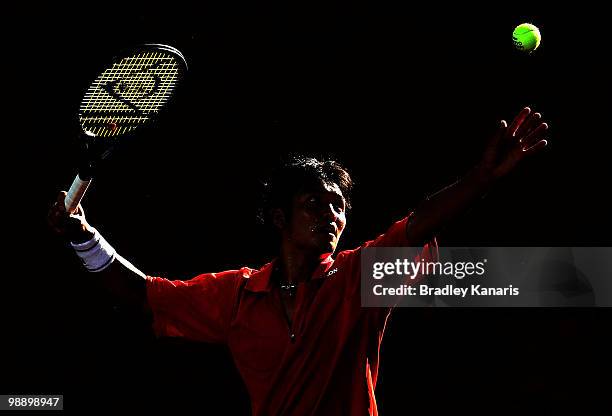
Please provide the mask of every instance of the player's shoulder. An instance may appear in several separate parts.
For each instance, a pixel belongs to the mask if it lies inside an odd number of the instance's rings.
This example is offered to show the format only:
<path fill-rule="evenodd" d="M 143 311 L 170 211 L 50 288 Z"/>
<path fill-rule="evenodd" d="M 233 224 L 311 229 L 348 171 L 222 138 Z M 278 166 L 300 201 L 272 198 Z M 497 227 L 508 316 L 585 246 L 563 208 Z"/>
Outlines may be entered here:
<path fill-rule="evenodd" d="M 217 280 L 221 281 L 238 280 L 247 279 L 258 270 L 245 266 L 238 269 L 233 269 L 210 273 L 203 273 L 190 280 L 196 282 L 207 280 Z"/>

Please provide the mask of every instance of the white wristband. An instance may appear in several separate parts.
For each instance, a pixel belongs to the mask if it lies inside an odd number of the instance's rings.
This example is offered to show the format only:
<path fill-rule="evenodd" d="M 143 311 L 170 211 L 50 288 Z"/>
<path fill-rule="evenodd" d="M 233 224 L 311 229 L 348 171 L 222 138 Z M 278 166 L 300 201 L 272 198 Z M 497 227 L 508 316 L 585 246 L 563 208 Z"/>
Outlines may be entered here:
<path fill-rule="evenodd" d="M 93 272 L 100 272 L 109 266 L 116 259 L 116 253 L 112 246 L 102 237 L 96 229 L 94 229 L 94 237 L 88 241 L 81 243 L 70 243 L 88 271 Z"/>

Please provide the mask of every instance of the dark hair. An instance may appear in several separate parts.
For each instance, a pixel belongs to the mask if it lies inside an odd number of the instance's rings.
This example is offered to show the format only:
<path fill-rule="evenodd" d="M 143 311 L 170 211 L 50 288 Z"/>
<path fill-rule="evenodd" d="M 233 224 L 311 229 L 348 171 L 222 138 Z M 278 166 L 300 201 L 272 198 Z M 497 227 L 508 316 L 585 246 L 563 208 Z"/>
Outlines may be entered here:
<path fill-rule="evenodd" d="M 348 171 L 338 162 L 334 160 L 310 157 L 301 155 L 297 156 L 291 156 L 274 169 L 267 179 L 262 183 L 263 187 L 258 217 L 260 224 L 271 225 L 271 213 L 274 208 L 279 208 L 289 215 L 293 197 L 299 193 L 322 182 L 326 184 L 337 184 L 344 197 L 347 211 L 351 206 L 350 199 L 353 181 Z"/>

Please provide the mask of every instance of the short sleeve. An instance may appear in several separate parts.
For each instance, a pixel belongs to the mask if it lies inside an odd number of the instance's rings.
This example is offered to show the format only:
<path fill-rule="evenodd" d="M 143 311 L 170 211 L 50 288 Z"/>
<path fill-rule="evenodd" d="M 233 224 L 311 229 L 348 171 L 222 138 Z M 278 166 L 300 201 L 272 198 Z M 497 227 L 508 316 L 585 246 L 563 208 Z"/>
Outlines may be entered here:
<path fill-rule="evenodd" d="M 340 252 L 337 258 L 336 264 L 342 263 L 351 265 L 351 270 L 355 271 L 354 275 L 351 279 L 355 286 L 347 293 L 353 293 L 359 289 L 360 276 L 361 270 L 360 266 L 361 254 L 363 248 L 388 247 L 406 247 L 410 244 L 407 234 L 407 225 L 414 214 L 410 213 L 409 215 L 391 225 L 386 232 L 380 235 L 373 240 L 366 242 L 356 249 Z M 436 238 L 434 236 L 431 240 L 415 251 L 414 262 L 427 261 L 437 261 L 438 257 L 438 247 Z M 416 283 L 419 279 L 418 277 L 410 283 Z"/>
<path fill-rule="evenodd" d="M 383 234 L 374 240 L 365 244 L 361 247 L 406 247 L 410 244 L 408 240 L 407 227 L 415 212 L 411 212 L 408 216 L 395 223 Z M 418 263 L 422 261 L 429 262 L 433 262 L 438 261 L 439 257 L 438 245 L 435 237 L 431 237 L 433 238 L 415 251 L 415 255 L 413 262 Z M 384 308 L 370 308 L 370 315 L 379 331 L 384 331 L 387 319 L 393 308 Z M 419 275 L 403 283 L 413 285 L 419 282 L 423 279 L 423 275 Z"/>
<path fill-rule="evenodd" d="M 407 230 L 408 223 L 412 218 L 414 214 L 412 211 L 408 216 L 396 222 L 383 234 L 379 236 L 374 240 L 366 242 L 362 247 L 405 247 L 409 245 Z M 436 238 L 434 237 L 424 245 L 418 258 L 433 261 L 438 258 L 438 248 Z"/>
<path fill-rule="evenodd" d="M 339 253 L 337 260 L 352 271 L 346 281 L 347 288 L 346 293 L 350 299 L 357 299 L 358 304 L 361 305 L 361 255 L 364 248 L 389 247 L 408 247 L 410 243 L 407 234 L 407 225 L 414 214 L 410 213 L 408 216 L 396 222 L 389 227 L 386 232 L 380 235 L 376 238 L 363 244 L 358 248 L 354 250 L 349 250 Z M 427 261 L 438 261 L 438 246 L 435 237 L 428 242 L 414 251 L 414 262 Z M 371 319 L 374 324 L 374 328 L 380 331 L 384 330 L 386 319 L 393 308 L 387 307 L 366 307 L 366 315 Z M 406 284 L 414 284 L 421 280 L 422 276 L 418 276 Z"/>
<path fill-rule="evenodd" d="M 408 216 L 395 223 L 383 234 L 374 240 L 363 245 L 363 247 L 407 247 L 409 244 L 407 230 L 407 225 L 414 215 L 412 211 Z M 415 252 L 415 256 L 413 262 L 417 263 L 422 261 L 429 262 L 434 262 L 438 260 L 439 256 L 438 246 L 436 238 L 432 237 L 433 238 Z M 420 281 L 424 277 L 420 275 L 412 279 L 405 281 L 404 283 L 413 285 Z"/>
<path fill-rule="evenodd" d="M 182 337 L 194 341 L 214 343 L 225 343 L 233 309 L 242 275 L 237 270 L 228 272 L 204 274 L 187 281 L 176 280 L 172 281 L 164 278 L 147 276 L 146 280 L 147 288 L 147 300 L 153 314 L 153 328 L 157 337 Z"/>

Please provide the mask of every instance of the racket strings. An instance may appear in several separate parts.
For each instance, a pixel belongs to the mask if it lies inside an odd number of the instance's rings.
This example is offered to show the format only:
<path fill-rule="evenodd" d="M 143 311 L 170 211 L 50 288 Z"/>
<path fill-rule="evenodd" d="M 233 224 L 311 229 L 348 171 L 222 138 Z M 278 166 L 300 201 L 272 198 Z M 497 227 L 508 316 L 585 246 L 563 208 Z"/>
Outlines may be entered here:
<path fill-rule="evenodd" d="M 96 136 L 105 137 L 117 136 L 127 133 L 145 123 L 163 107 L 171 96 L 180 76 L 181 67 L 174 56 L 160 51 L 141 53 L 125 58 L 114 64 L 100 75 L 87 91 L 81 104 L 79 117 L 83 130 Z"/>

